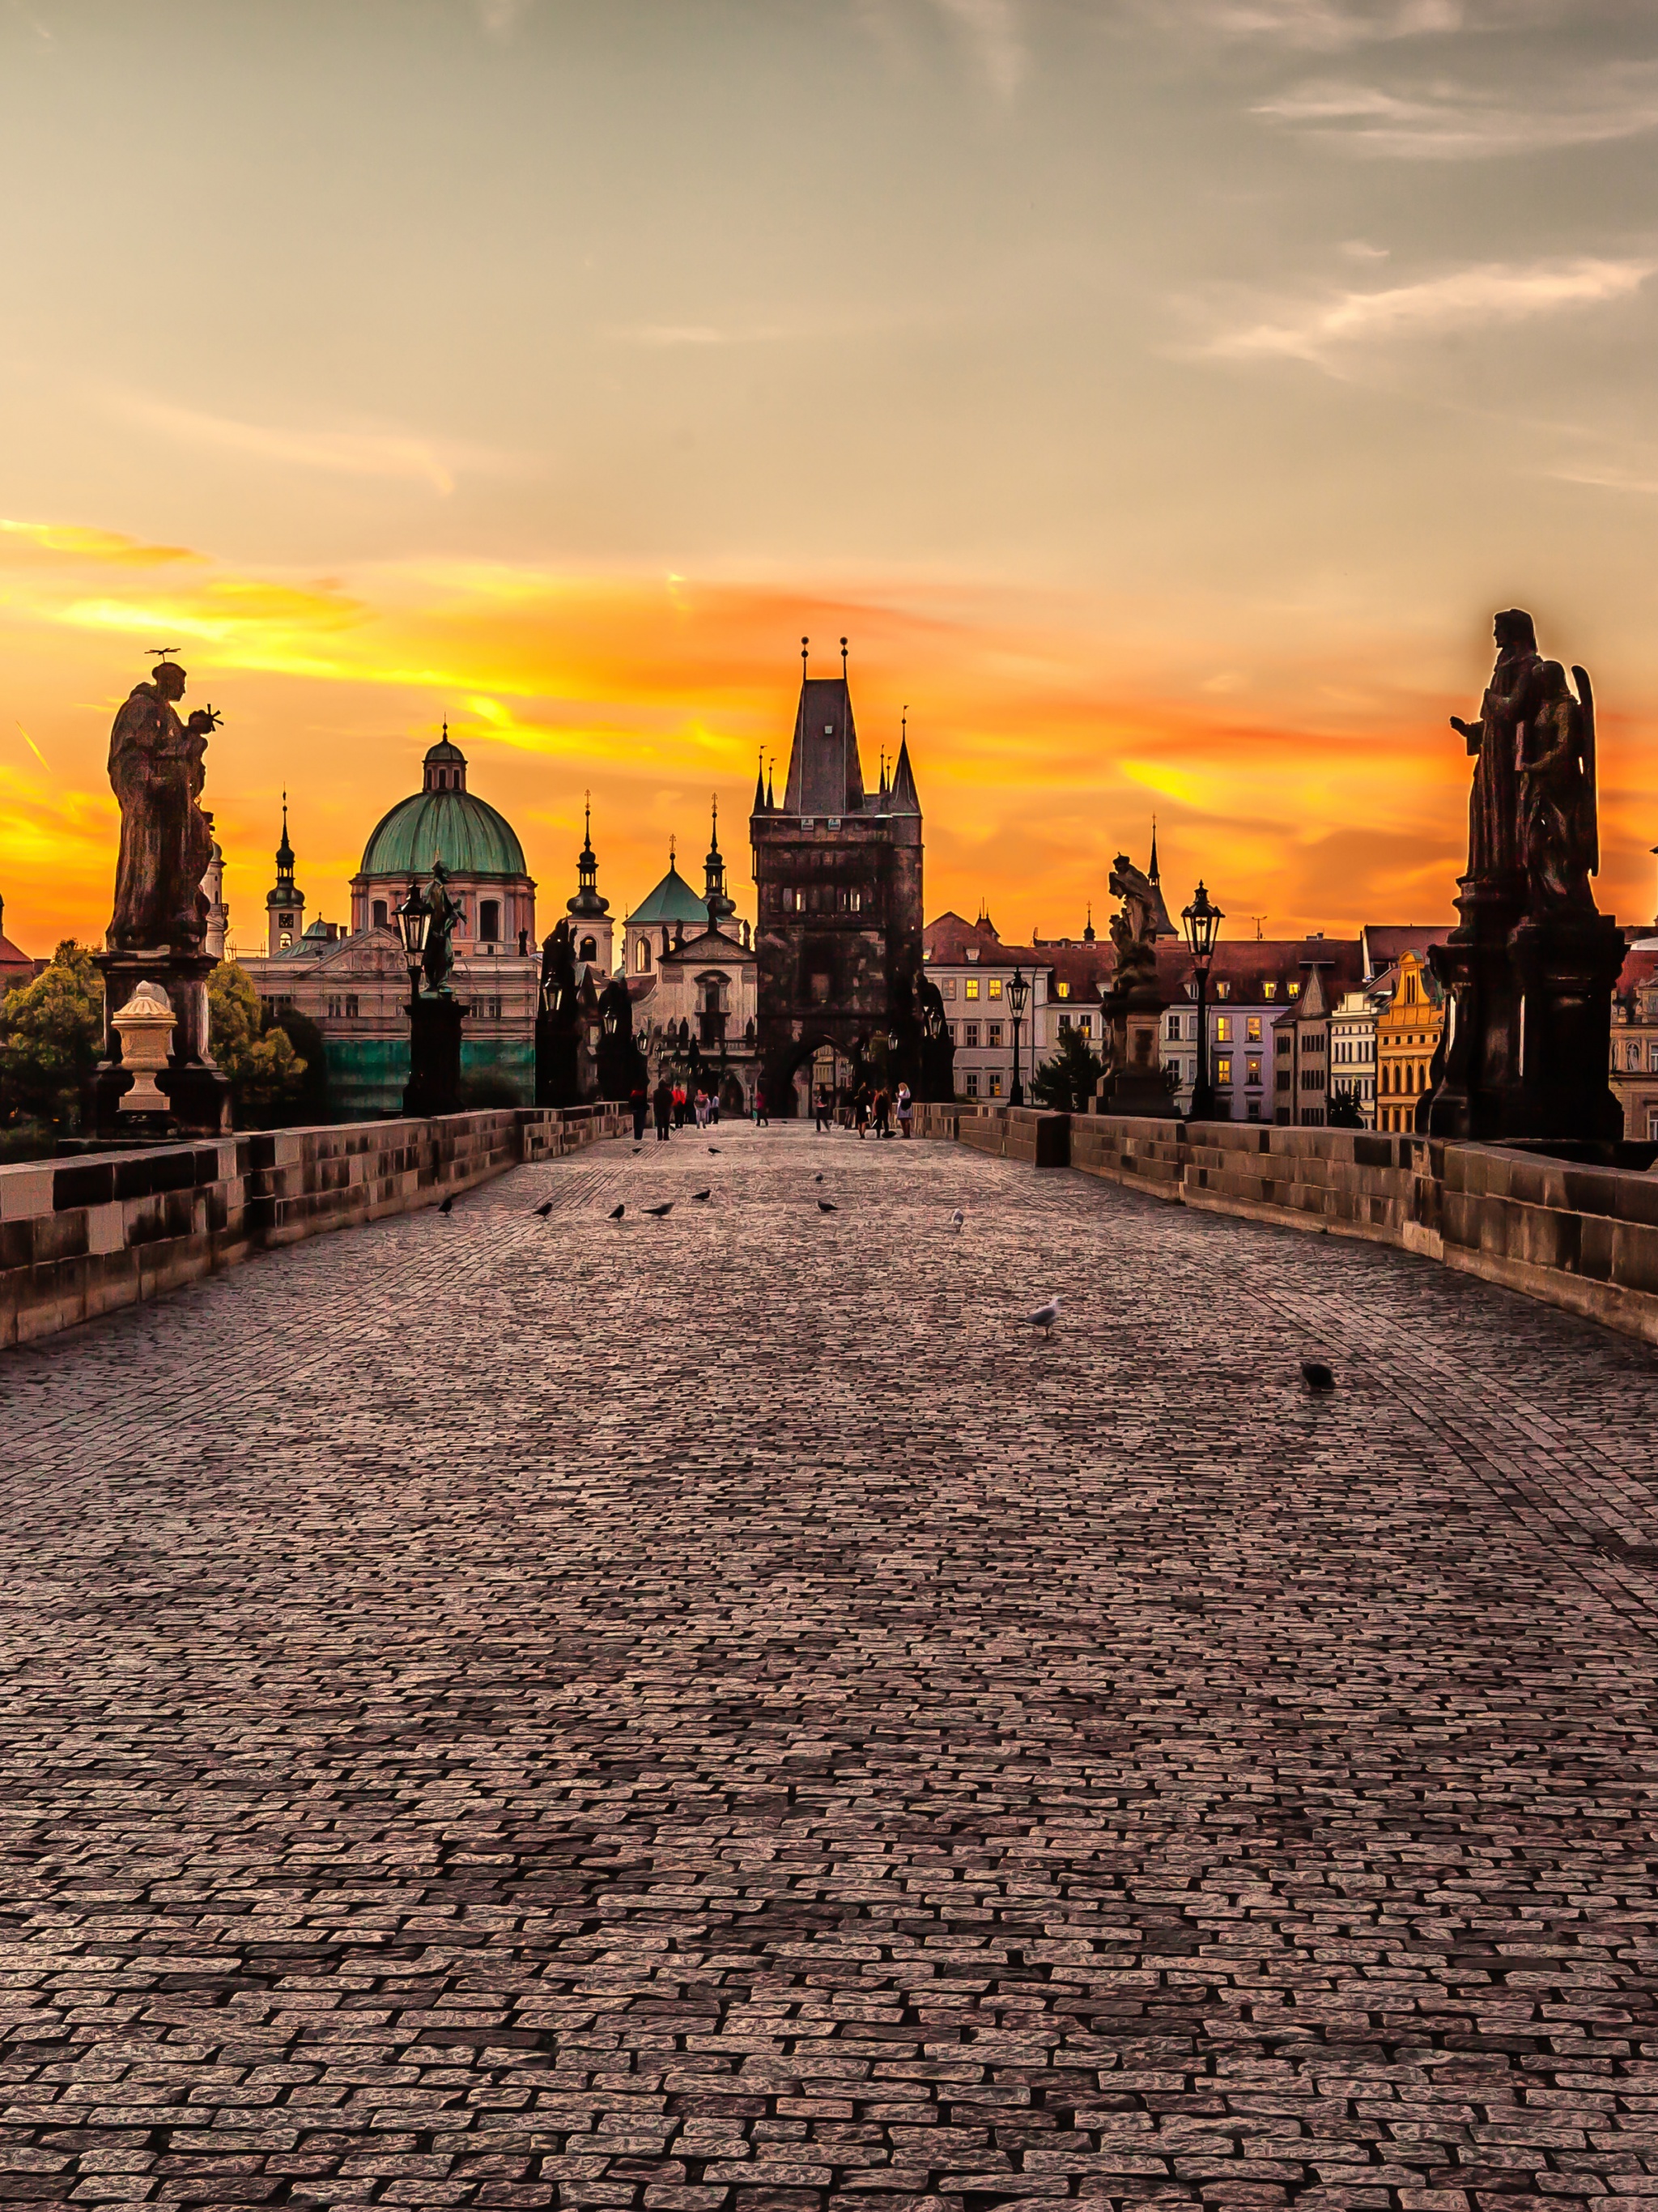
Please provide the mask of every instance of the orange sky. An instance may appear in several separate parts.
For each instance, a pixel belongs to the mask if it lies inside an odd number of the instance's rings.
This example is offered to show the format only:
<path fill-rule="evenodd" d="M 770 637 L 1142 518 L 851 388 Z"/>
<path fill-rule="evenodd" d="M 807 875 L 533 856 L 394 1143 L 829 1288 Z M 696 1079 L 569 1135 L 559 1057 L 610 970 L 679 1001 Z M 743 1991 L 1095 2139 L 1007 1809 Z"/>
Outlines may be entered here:
<path fill-rule="evenodd" d="M 1167 882 L 1182 900 L 1202 872 L 1239 933 L 1351 929 L 1364 920 L 1446 917 L 1461 856 L 1467 766 L 1444 714 L 1472 706 L 1489 654 L 1475 630 L 1438 688 L 1353 681 L 1363 637 L 1327 637 L 1326 653 L 1273 668 L 1275 712 L 1181 669 L 1182 649 L 1125 609 L 1124 635 L 1101 640 L 1084 609 L 1035 595 L 897 586 L 838 592 L 680 579 L 570 579 L 505 565 L 382 566 L 350 578 L 252 575 L 184 547 L 143 544 L 88 526 L 0 523 L 1 628 L 15 712 L 0 738 L 1 861 L 9 933 L 36 951 L 65 933 L 98 934 L 106 916 L 117 816 L 103 771 L 110 718 L 155 644 L 176 645 L 191 677 L 188 704 L 210 702 L 226 718 L 209 751 L 209 796 L 225 849 L 234 938 L 257 947 L 284 787 L 310 914 L 340 919 L 365 837 L 383 811 L 418 782 L 418 758 L 445 716 L 471 760 L 471 784 L 513 820 L 538 883 L 544 929 L 573 890 L 584 792 L 592 789 L 602 890 L 624 912 L 660 873 L 671 834 L 689 873 L 701 867 L 711 793 L 720 796 L 723 844 L 739 891 L 748 884 L 746 819 L 762 747 L 785 769 L 799 666 L 796 639 L 809 624 L 821 672 L 849 634 L 860 738 L 872 779 L 905 708 L 926 815 L 927 909 L 975 912 L 983 896 L 1005 936 L 1076 932 L 1122 845 L 1143 859 L 1155 812 Z M 1649 866 L 1638 848 L 1652 729 L 1612 708 L 1601 716 L 1610 902 L 1629 915 L 1649 906 Z"/>
<path fill-rule="evenodd" d="M 226 719 L 208 759 L 237 939 L 255 945 L 286 787 L 309 911 L 338 920 L 363 842 L 446 715 L 483 793 L 519 828 L 549 926 L 574 888 L 583 792 L 591 787 L 603 890 L 623 913 L 659 875 L 671 834 L 695 869 L 716 788 L 738 898 L 756 752 L 786 750 L 804 630 L 823 671 L 847 633 L 868 775 L 906 706 L 926 828 L 926 910 L 989 905 L 1005 937 L 1078 930 L 1118 848 L 1144 857 L 1153 811 L 1173 906 L 1204 876 L 1239 933 L 1447 918 L 1463 852 L 1467 762 L 1445 716 L 1477 707 L 1496 607 L 1529 606 L 1546 652 L 1589 665 L 1600 701 L 1604 908 L 1650 916 L 1658 819 L 1658 13 L 1600 0 L 848 0 L 780 9 L 771 0 L 33 0 L 0 15 L 0 880 L 8 933 L 33 952 L 106 923 L 116 822 L 103 769 L 112 714 L 163 643 Z"/>

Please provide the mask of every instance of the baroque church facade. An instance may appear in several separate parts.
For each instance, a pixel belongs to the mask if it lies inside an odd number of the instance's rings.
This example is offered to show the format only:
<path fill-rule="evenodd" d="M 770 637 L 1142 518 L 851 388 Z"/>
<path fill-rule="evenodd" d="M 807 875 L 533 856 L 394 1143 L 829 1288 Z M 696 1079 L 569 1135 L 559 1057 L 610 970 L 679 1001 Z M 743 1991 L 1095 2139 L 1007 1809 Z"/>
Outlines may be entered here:
<path fill-rule="evenodd" d="M 786 781 L 780 804 L 762 776 L 757 782 L 750 826 L 756 887 L 757 1052 L 768 1109 L 781 1115 L 808 1112 L 815 1084 L 838 1089 L 859 1077 L 878 1038 L 901 1033 L 913 1022 L 922 971 L 922 815 L 904 734 L 890 781 L 884 764 L 874 792 L 865 787 L 843 651 L 842 674 L 828 679 L 803 675 Z"/>

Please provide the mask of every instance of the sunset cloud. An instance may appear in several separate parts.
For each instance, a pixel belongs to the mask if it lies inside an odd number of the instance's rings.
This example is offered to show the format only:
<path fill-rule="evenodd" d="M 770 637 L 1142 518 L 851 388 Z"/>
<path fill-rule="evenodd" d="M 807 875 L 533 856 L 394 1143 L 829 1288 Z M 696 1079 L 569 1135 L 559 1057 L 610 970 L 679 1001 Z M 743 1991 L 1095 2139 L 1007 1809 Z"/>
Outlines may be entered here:
<path fill-rule="evenodd" d="M 250 422 L 176 405 L 129 391 L 110 394 L 110 404 L 131 421 L 180 443 L 239 453 L 268 464 L 358 477 L 404 479 L 423 483 L 442 496 L 453 493 L 462 468 L 497 469 L 505 457 L 485 449 L 434 441 L 385 429 L 306 429 Z"/>
<path fill-rule="evenodd" d="M 1453 331 L 1503 325 L 1627 299 L 1637 292 L 1658 267 L 1658 259 L 1582 258 L 1564 262 L 1541 262 L 1524 265 L 1490 264 L 1450 271 L 1437 276 L 1376 290 L 1342 289 L 1271 318 L 1242 325 L 1212 339 L 1206 350 L 1223 358 L 1294 358 L 1330 369 L 1354 351 Z"/>

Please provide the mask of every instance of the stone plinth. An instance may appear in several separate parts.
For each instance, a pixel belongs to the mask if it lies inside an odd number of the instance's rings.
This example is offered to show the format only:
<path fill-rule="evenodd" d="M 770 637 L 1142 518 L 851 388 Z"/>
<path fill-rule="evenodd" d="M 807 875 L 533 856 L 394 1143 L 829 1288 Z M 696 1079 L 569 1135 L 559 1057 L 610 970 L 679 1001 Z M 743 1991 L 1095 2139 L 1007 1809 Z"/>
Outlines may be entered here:
<path fill-rule="evenodd" d="M 1102 1017 L 1107 1050 L 1107 1069 L 1096 1090 L 1095 1112 L 1139 1117 L 1175 1118 L 1177 1111 L 1160 1059 L 1161 1020 L 1167 1004 L 1153 979 L 1102 994 Z"/>
<path fill-rule="evenodd" d="M 461 1032 L 465 1014 L 459 1004 L 447 994 L 417 992 L 411 1002 L 410 1076 L 404 1097 L 404 1112 L 411 1118 L 453 1114 L 459 1110 Z"/>
<path fill-rule="evenodd" d="M 207 953 L 176 955 L 167 947 L 133 951 L 106 951 L 94 957 L 105 988 L 104 1055 L 92 1078 L 90 1121 L 99 1138 L 131 1144 L 221 1136 L 231 1127 L 230 1086 L 211 1057 L 207 981 L 217 963 Z M 174 1018 L 170 1052 L 155 1074 L 155 1086 L 165 1100 L 165 1111 L 122 1112 L 122 1101 L 134 1085 L 134 1071 L 124 1064 L 118 1015 L 145 983 L 163 994 Z"/>

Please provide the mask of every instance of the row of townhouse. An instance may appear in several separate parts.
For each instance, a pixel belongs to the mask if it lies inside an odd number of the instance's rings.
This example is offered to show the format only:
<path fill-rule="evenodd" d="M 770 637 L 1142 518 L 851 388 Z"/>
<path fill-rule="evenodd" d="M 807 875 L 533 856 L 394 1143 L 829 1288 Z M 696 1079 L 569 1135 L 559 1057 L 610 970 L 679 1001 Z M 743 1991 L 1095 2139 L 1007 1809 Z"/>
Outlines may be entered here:
<path fill-rule="evenodd" d="M 1366 1127 L 1409 1128 L 1444 1018 L 1425 954 L 1448 931 L 1428 926 L 1369 925 L 1355 937 L 1220 941 L 1212 963 L 1206 1000 L 1210 1074 L 1222 1119 L 1324 1127 L 1335 1090 L 1354 1092 Z M 1021 1029 L 1019 1073 L 1027 1088 L 1035 1068 L 1055 1054 L 1070 1029 L 1098 1054 L 1114 959 L 1113 948 L 1092 934 L 1006 946 L 984 910 L 975 923 L 950 912 L 930 925 L 924 936 L 924 962 L 943 999 L 955 1048 L 957 1096 L 991 1103 L 1012 1096 L 1014 1034 L 1007 988 L 1017 973 L 1030 988 Z M 1157 945 L 1158 983 L 1167 1001 L 1161 1043 L 1178 1112 L 1189 1112 L 1197 1072 L 1199 1012 L 1191 952 L 1178 939 Z M 1655 1042 L 1658 1043 L 1658 981 L 1655 982 Z M 1655 1103 L 1658 1105 L 1658 1054 L 1655 1055 Z"/>

